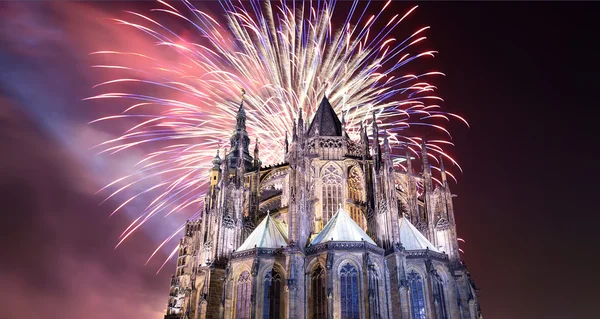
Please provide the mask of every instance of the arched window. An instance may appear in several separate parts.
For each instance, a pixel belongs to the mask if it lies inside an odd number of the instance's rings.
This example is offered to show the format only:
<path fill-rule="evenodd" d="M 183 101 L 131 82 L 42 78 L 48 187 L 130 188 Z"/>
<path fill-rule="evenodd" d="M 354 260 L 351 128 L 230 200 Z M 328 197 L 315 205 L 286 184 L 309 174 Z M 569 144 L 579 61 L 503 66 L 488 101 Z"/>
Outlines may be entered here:
<path fill-rule="evenodd" d="M 311 275 L 311 284 L 312 306 L 312 318 L 317 319 L 327 319 L 327 303 L 326 282 L 326 278 L 324 269 L 319 265 L 317 266 Z"/>
<path fill-rule="evenodd" d="M 379 279 L 379 275 L 376 269 L 372 265 L 369 270 L 369 291 L 368 289 L 369 297 L 369 302 L 370 306 L 371 318 L 376 319 L 382 318 L 380 313 L 381 307 L 380 302 Z"/>
<path fill-rule="evenodd" d="M 324 170 L 322 177 L 322 202 L 323 214 L 322 216 L 323 224 L 324 226 L 335 213 L 342 202 L 342 178 L 340 172 L 335 165 L 328 165 Z"/>
<path fill-rule="evenodd" d="M 241 272 L 241 274 L 237 282 L 237 287 L 236 310 L 236 319 L 249 319 L 251 315 L 251 281 L 252 279 L 248 271 Z"/>
<path fill-rule="evenodd" d="M 348 263 L 340 269 L 340 289 L 341 311 L 341 319 L 359 319 L 358 284 L 358 273 L 355 267 Z"/>
<path fill-rule="evenodd" d="M 433 275 L 433 293 L 435 301 L 438 305 L 439 312 L 438 319 L 448 319 L 444 289 L 443 282 L 439 275 Z"/>
<path fill-rule="evenodd" d="M 411 309 L 412 319 L 426 319 L 425 304 L 423 286 L 423 281 L 421 277 L 418 273 L 413 270 L 408 275 L 410 294 L 410 305 Z"/>
<path fill-rule="evenodd" d="M 263 315 L 263 319 L 277 319 L 282 318 L 281 313 L 281 309 L 282 279 L 280 273 L 273 269 L 267 272 L 264 279 L 264 294 Z"/>
<path fill-rule="evenodd" d="M 362 201 L 363 185 L 363 179 L 360 170 L 354 165 L 350 170 L 348 178 L 348 186 L 349 198 L 355 201 Z"/>

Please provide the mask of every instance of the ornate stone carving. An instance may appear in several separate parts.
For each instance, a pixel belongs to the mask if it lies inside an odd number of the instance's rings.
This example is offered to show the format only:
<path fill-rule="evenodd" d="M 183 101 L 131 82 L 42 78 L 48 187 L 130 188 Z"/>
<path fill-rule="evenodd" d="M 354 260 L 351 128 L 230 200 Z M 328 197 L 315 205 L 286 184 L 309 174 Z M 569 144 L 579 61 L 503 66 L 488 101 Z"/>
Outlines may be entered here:
<path fill-rule="evenodd" d="M 223 217 L 223 227 L 230 229 L 236 228 L 235 227 L 235 220 L 229 215 L 227 215 Z"/>

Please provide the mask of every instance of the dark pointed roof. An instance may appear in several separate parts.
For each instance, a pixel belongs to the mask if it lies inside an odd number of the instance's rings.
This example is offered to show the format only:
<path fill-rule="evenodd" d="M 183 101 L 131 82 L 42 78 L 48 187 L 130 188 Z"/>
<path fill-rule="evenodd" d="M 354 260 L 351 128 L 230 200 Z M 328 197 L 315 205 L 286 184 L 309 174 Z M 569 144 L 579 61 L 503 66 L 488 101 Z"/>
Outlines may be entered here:
<path fill-rule="evenodd" d="M 315 136 L 318 128 L 319 136 L 342 136 L 342 126 L 340 121 L 334 110 L 326 97 L 324 96 L 308 129 L 308 136 Z"/>

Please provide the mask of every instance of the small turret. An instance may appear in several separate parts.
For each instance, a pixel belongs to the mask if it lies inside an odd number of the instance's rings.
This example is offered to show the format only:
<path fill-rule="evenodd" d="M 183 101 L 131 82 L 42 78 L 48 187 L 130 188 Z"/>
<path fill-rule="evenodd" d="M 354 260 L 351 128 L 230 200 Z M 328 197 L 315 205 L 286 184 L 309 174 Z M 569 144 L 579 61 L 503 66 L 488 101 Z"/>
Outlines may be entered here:
<path fill-rule="evenodd" d="M 284 142 L 285 148 L 285 154 L 287 154 L 289 150 L 288 133 L 286 130 L 285 134 L 285 138 Z"/>
<path fill-rule="evenodd" d="M 261 162 L 259 158 L 259 144 L 258 139 L 257 137 L 255 141 L 254 156 L 254 163 L 253 163 L 255 168 L 256 168 L 260 167 L 261 163 Z"/>
<path fill-rule="evenodd" d="M 296 142 L 298 138 L 297 133 L 297 128 L 296 123 L 297 122 L 293 121 L 293 132 L 292 141 L 295 142 Z"/>
<path fill-rule="evenodd" d="M 373 158 L 375 169 L 378 171 L 380 167 L 381 161 L 381 149 L 379 143 L 379 133 L 377 124 L 376 119 L 375 112 L 372 113 L 373 123 Z"/>
<path fill-rule="evenodd" d="M 298 128 L 299 142 L 303 144 L 305 132 L 304 131 L 304 127 L 303 114 L 302 116 L 303 111 L 301 107 L 299 110 L 298 117 L 298 125 L 297 130 Z"/>
<path fill-rule="evenodd" d="M 421 144 L 422 160 L 422 170 L 426 192 L 428 192 L 432 191 L 432 181 L 431 168 L 428 162 L 428 156 L 425 138 L 422 138 Z"/>
<path fill-rule="evenodd" d="M 445 188 L 447 188 L 447 178 L 442 155 L 440 155 L 440 165 L 441 177 L 442 183 Z"/>
<path fill-rule="evenodd" d="M 407 174 L 413 174 L 412 162 L 410 154 L 410 151 L 408 143 L 405 143 L 405 154 L 406 162 Z"/>

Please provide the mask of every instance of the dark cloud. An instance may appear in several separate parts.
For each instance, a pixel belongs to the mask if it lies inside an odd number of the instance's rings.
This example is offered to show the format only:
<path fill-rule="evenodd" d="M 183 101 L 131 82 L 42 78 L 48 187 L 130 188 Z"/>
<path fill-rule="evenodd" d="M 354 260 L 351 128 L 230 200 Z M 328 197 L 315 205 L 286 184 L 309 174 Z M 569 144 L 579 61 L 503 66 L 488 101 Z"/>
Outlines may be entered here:
<path fill-rule="evenodd" d="M 129 222 L 125 216 L 117 215 L 109 219 L 107 215 L 107 207 L 98 207 L 100 197 L 80 192 L 79 188 L 85 168 L 70 157 L 67 151 L 8 101 L 4 98 L 1 103 L 0 128 L 0 147 L 4 152 L 0 167 L 0 200 L 3 206 L 0 223 L 2 261 L 0 265 L 0 316 L 10 318 L 31 318 L 35 317 L 54 318 L 106 318 L 123 316 L 123 310 L 135 305 L 136 312 L 127 314 L 132 318 L 160 318 L 165 304 L 164 291 L 169 283 L 169 274 L 164 272 L 155 277 L 156 263 L 143 267 L 148 255 L 148 239 L 141 233 L 117 250 L 113 249 L 120 230 Z"/>

